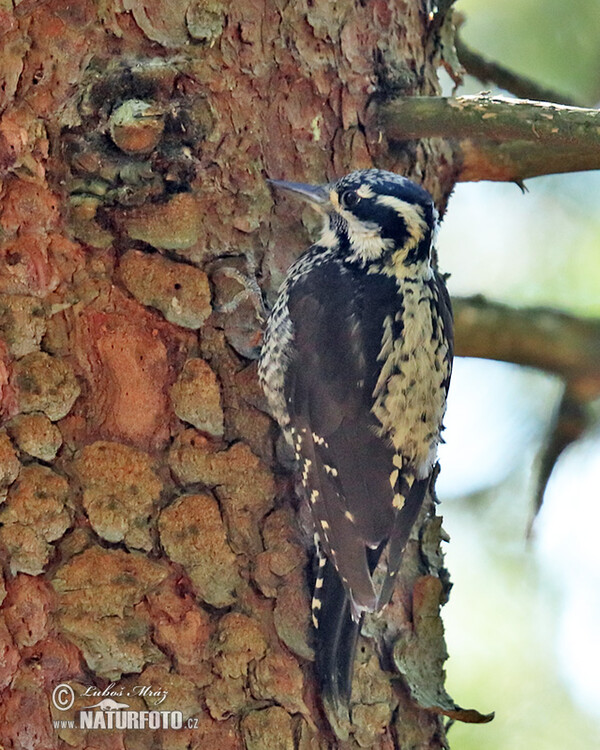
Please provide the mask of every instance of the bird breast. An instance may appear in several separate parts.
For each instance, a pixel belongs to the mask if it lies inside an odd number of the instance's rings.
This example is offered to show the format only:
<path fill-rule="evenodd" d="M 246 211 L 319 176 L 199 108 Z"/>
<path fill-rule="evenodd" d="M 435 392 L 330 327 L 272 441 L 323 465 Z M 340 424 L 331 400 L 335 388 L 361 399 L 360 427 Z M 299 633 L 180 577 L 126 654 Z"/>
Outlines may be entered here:
<path fill-rule="evenodd" d="M 390 439 L 395 448 L 414 469 L 417 478 L 424 478 L 429 474 L 436 459 L 442 421 L 446 406 L 446 393 L 443 383 L 449 377 L 448 343 L 442 320 L 435 312 L 438 307 L 437 290 L 433 281 L 405 280 L 400 286 L 403 302 L 401 309 L 394 314 L 396 326 L 390 314 L 384 320 L 381 348 L 378 359 L 381 367 L 374 391 L 373 413 L 381 424 L 381 435 Z M 398 327 L 398 322 L 402 324 L 403 336 L 394 338 L 393 330 Z"/>

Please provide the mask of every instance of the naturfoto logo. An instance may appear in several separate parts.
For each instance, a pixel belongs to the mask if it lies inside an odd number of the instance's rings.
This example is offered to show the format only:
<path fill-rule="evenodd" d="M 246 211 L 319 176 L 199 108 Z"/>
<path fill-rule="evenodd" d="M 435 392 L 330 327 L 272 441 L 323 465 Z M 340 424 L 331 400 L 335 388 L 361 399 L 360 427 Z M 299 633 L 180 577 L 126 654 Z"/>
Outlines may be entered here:
<path fill-rule="evenodd" d="M 191 718 L 184 721 L 182 712 L 178 710 L 162 710 L 158 708 L 166 698 L 169 692 L 146 685 L 135 686 L 126 689 L 113 682 L 103 689 L 91 685 L 77 695 L 69 683 L 61 683 L 53 689 L 51 700 L 54 707 L 62 712 L 71 710 L 77 701 L 89 698 L 96 699 L 95 703 L 75 708 L 74 719 L 54 719 L 54 729 L 133 730 L 142 730 L 196 728 L 198 719 Z M 150 700 L 157 708 L 146 710 L 132 709 L 126 698 L 142 697 Z"/>

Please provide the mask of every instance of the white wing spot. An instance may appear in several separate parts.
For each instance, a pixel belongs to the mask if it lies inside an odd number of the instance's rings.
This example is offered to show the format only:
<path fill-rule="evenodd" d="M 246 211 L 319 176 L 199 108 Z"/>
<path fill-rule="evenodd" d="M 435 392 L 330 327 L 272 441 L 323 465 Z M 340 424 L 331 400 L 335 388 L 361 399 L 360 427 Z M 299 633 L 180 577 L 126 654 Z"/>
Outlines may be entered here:
<path fill-rule="evenodd" d="M 303 484 L 307 485 L 309 471 L 312 464 L 312 461 L 309 459 L 305 459 L 303 467 L 302 476 L 302 480 Z"/>
<path fill-rule="evenodd" d="M 328 464 L 324 464 L 324 468 L 326 472 L 330 474 L 334 477 L 338 477 L 338 472 L 336 468 L 329 465 Z"/>
<path fill-rule="evenodd" d="M 312 605 L 312 609 L 315 610 L 320 610 L 321 608 L 321 601 L 318 599 L 313 599 Z"/>
<path fill-rule="evenodd" d="M 393 507 L 398 510 L 402 509 L 403 508 L 405 503 L 405 499 L 402 495 L 398 493 L 394 495 L 393 500 Z"/>
<path fill-rule="evenodd" d="M 323 578 L 317 578 L 317 580 L 315 582 L 315 589 L 319 589 L 323 587 Z"/>
<path fill-rule="evenodd" d="M 398 469 L 394 469 L 391 473 L 390 475 L 390 479 L 389 479 L 392 489 L 394 489 L 397 483 L 399 475 L 399 471 Z"/>
<path fill-rule="evenodd" d="M 322 520 L 321 523 L 322 528 L 326 531 L 330 529 L 330 525 L 329 524 L 326 520 Z"/>
<path fill-rule="evenodd" d="M 310 501 L 311 503 L 315 503 L 317 500 L 319 496 L 319 494 L 318 490 L 314 490 L 311 492 Z"/>
<path fill-rule="evenodd" d="M 403 467 L 403 460 L 401 455 L 397 454 L 393 456 L 392 462 L 394 466 L 400 469 Z"/>
<path fill-rule="evenodd" d="M 313 614 L 312 616 L 312 620 L 314 628 L 317 629 L 318 629 L 319 625 L 317 617 Z"/>
<path fill-rule="evenodd" d="M 349 511 L 345 511 L 344 515 L 350 522 L 354 523 L 355 521 L 355 516 Z"/>

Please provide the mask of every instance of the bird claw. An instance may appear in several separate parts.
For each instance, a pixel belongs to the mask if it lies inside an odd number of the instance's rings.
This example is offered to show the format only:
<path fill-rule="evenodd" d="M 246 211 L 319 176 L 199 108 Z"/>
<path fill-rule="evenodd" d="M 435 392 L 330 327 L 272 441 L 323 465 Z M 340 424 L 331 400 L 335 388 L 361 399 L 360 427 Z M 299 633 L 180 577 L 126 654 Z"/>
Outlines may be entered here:
<path fill-rule="evenodd" d="M 259 356 L 262 337 L 262 332 L 267 315 L 261 290 L 256 280 L 254 261 L 250 258 L 232 258 L 227 261 L 214 264 L 210 273 L 215 292 L 215 302 L 212 307 L 217 315 L 223 315 L 223 319 L 218 324 L 223 328 L 228 342 L 236 352 L 249 359 L 255 359 Z M 241 261 L 245 261 L 245 267 L 239 268 L 232 264 Z"/>
<path fill-rule="evenodd" d="M 223 266 L 217 269 L 214 273 L 233 280 L 239 283 L 242 289 L 226 302 L 215 305 L 214 310 L 219 313 L 228 314 L 234 313 L 245 301 L 250 301 L 257 314 L 257 318 L 261 324 L 265 322 L 268 315 L 268 312 L 265 306 L 261 289 L 253 273 L 255 263 L 248 261 L 248 275 L 238 269 L 231 266 Z"/>

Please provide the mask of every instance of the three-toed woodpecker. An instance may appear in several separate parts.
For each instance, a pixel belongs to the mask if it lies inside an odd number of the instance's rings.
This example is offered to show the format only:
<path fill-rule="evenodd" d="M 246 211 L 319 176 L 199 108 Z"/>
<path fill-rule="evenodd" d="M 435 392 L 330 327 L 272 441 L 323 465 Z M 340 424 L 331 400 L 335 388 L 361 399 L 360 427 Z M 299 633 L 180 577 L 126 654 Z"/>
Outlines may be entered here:
<path fill-rule="evenodd" d="M 291 266 L 267 323 L 258 373 L 272 412 L 295 450 L 305 494 L 312 512 L 319 563 L 312 604 L 313 622 L 316 629 L 316 660 L 324 697 L 338 710 L 348 706 L 356 644 L 364 612 L 376 612 L 390 600 L 405 545 L 422 504 L 436 459 L 452 366 L 453 340 L 451 304 L 442 278 L 430 264 L 431 249 L 438 216 L 429 193 L 410 180 L 389 172 L 373 169 L 353 172 L 334 183 L 318 186 L 271 180 L 272 185 L 303 197 L 324 215 L 321 238 Z M 373 581 L 376 567 L 381 571 L 379 586 Z"/>

